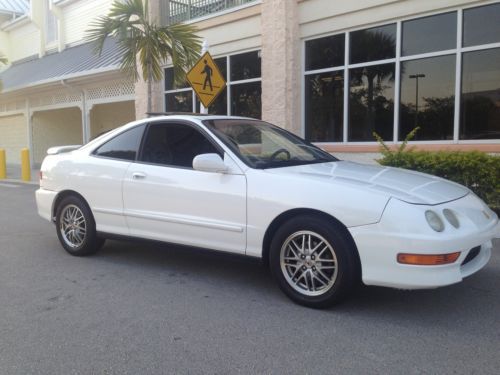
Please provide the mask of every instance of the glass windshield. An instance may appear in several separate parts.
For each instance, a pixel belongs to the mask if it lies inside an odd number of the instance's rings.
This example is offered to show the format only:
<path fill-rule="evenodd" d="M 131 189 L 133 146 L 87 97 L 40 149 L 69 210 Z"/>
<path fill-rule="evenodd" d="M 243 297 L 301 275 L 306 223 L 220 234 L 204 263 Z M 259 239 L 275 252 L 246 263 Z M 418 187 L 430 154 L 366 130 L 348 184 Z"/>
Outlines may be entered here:
<path fill-rule="evenodd" d="M 206 126 L 248 165 L 253 168 L 262 169 L 337 161 L 335 157 L 298 137 L 280 128 L 264 122 L 255 120 L 235 119 L 220 119 L 216 120 L 207 120 L 203 122 Z"/>

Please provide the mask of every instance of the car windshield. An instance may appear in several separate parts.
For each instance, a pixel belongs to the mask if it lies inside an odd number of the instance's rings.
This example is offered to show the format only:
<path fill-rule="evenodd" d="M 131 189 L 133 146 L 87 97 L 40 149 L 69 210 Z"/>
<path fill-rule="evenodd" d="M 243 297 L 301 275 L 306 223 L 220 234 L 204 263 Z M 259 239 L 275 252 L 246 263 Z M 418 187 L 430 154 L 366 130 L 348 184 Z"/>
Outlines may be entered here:
<path fill-rule="evenodd" d="M 285 130 L 262 121 L 241 119 L 218 119 L 216 120 L 208 120 L 202 121 L 206 126 L 248 165 L 253 168 L 260 169 L 274 168 L 308 164 L 320 163 L 338 161 L 335 157 Z"/>

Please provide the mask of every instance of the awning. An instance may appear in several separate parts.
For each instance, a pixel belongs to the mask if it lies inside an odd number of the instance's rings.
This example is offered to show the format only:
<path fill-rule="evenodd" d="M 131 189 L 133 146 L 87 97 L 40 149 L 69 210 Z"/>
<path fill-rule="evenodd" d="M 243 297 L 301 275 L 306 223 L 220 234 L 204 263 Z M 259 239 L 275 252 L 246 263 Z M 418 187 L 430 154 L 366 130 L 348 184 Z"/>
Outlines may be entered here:
<path fill-rule="evenodd" d="M 113 38 L 108 38 L 105 42 L 101 55 L 94 54 L 91 42 L 68 48 L 59 53 L 55 53 L 47 55 L 41 58 L 15 63 L 0 74 L 0 79 L 3 85 L 3 93 L 10 92 L 30 86 L 35 86 L 60 80 L 79 77 L 94 74 L 105 71 L 119 70 L 121 55 L 117 44 Z"/>

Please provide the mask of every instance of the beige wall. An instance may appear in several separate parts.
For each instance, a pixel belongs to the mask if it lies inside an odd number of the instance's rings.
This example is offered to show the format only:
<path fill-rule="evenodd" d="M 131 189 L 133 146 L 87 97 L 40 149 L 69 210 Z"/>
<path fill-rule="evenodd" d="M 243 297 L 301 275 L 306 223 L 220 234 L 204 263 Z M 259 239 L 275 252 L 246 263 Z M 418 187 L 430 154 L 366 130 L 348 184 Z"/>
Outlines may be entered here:
<path fill-rule="evenodd" d="M 92 108 L 90 117 L 91 133 L 91 139 L 104 132 L 126 124 L 135 120 L 135 107 L 133 101 L 128 101 L 126 102 L 121 102 L 96 105 Z"/>
<path fill-rule="evenodd" d="M 8 57 L 11 62 L 19 60 L 39 53 L 40 39 L 40 32 L 36 26 L 32 23 L 28 23 L 16 28 L 9 33 L 10 49 Z"/>
<path fill-rule="evenodd" d="M 103 15 L 107 15 L 112 2 L 111 0 L 80 0 L 63 7 L 61 7 L 63 16 L 63 25 L 65 40 L 65 44 L 73 44 L 81 42 L 85 35 L 85 31 L 89 28 L 89 24 L 97 17 Z"/>
<path fill-rule="evenodd" d="M 28 147 L 28 139 L 27 122 L 24 115 L 15 115 L 17 116 L 0 117 L 0 147 L 6 150 L 7 164 L 20 164 L 20 152 L 22 148 Z"/>
<path fill-rule="evenodd" d="M 33 113 L 33 128 L 32 132 L 33 146 L 33 156 L 35 163 L 41 163 L 45 155 L 48 148 L 61 145 L 82 144 L 82 127 L 81 112 L 79 108 L 68 108 L 55 110 L 39 112 Z"/>

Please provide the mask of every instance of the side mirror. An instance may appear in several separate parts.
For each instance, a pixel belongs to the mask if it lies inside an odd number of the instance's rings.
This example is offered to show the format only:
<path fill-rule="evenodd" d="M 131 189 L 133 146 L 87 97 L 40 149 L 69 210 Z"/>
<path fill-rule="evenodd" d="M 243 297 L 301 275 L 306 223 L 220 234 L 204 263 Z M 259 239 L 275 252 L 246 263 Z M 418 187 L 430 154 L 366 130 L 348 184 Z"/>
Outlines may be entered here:
<path fill-rule="evenodd" d="M 193 167 L 195 170 L 207 172 L 220 173 L 225 173 L 228 169 L 221 157 L 215 153 L 209 153 L 205 154 L 201 154 L 196 156 L 193 160 Z"/>

